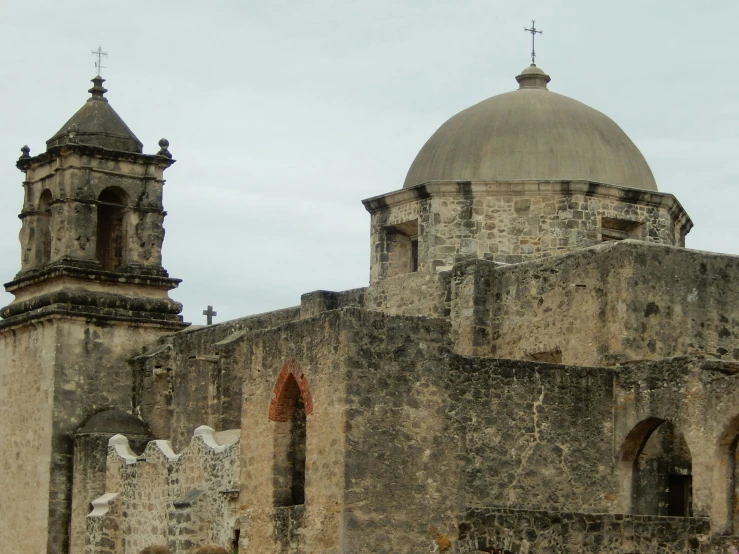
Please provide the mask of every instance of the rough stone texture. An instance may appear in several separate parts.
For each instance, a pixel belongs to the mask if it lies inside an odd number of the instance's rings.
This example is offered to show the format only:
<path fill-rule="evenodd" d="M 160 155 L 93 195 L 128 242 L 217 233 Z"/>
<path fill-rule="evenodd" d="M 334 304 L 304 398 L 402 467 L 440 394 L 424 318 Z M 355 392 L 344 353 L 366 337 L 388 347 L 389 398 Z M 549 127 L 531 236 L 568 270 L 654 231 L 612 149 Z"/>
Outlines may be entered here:
<path fill-rule="evenodd" d="M 200 546 L 216 544 L 230 546 L 237 528 L 236 501 L 238 497 L 239 455 L 238 430 L 217 434 L 210 428 L 200 427 L 186 450 L 179 454 L 173 453 L 167 441 L 150 442 L 141 456 L 136 456 L 123 440 L 108 449 L 106 492 L 115 491 L 118 495 L 115 501 L 123 507 L 117 518 L 110 514 L 104 515 L 123 531 L 111 550 L 125 554 L 136 554 L 148 545 L 166 543 L 171 552 L 191 552 Z M 94 529 L 98 526 L 98 516 L 93 514 L 88 519 L 88 535 L 96 539 L 87 545 L 95 552 L 111 537 L 95 537 Z"/>
<path fill-rule="evenodd" d="M 183 332 L 167 337 L 132 360 L 135 382 L 133 402 L 135 411 L 150 424 L 155 437 L 171 440 L 176 450 L 184 448 L 189 442 L 193 429 L 205 424 L 219 431 L 241 427 L 243 367 L 240 360 L 231 354 L 245 336 L 255 330 L 274 327 L 300 318 L 300 308 L 296 307 L 239 319 L 212 326 L 193 326 Z M 178 408 L 183 405 L 189 406 L 185 411 Z"/>
<path fill-rule="evenodd" d="M 674 196 L 589 182 L 551 181 L 460 182 L 435 182 L 365 200 L 365 206 L 372 215 L 372 245 L 370 271 L 370 284 L 409 271 L 408 252 L 402 239 L 410 225 L 418 231 L 418 272 L 431 273 L 467 259 L 483 259 L 507 263 L 516 263 L 566 252 L 600 243 L 610 237 L 632 238 L 654 243 L 682 246 L 692 223 Z"/>
<path fill-rule="evenodd" d="M 56 328 L 46 321 L 20 328 L 16 333 L 0 333 L 0 357 L 2 368 L 0 375 L 0 464 L 0 472 L 3 476 L 3 493 L 0 497 L 0 508 L 3 514 L 0 525 L 0 539 L 6 544 L 14 544 L 20 551 L 45 552 L 47 542 L 49 499 L 51 494 L 49 477 L 52 463 L 52 444 L 50 438 L 52 434 L 54 405 L 54 389 L 48 385 L 54 381 Z"/>
<path fill-rule="evenodd" d="M 147 425 L 141 420 L 119 410 L 105 410 L 94 415 L 74 434 L 73 447 L 72 509 L 70 531 L 70 552 L 84 552 L 86 540 L 86 521 L 91 508 L 91 501 L 105 493 L 106 485 L 105 480 L 108 442 L 111 437 L 119 433 L 126 434 L 133 450 L 139 452 L 143 451 L 147 443 L 152 437 Z"/>
<path fill-rule="evenodd" d="M 452 296 L 452 316 L 457 334 L 457 350 L 465 354 L 524 359 L 543 353 L 560 351 L 562 363 L 585 365 L 611 365 L 629 360 L 655 359 L 705 351 L 718 358 L 739 359 L 739 258 L 626 240 L 543 260 L 503 267 L 481 261 L 470 262 L 455 269 Z"/>
<path fill-rule="evenodd" d="M 538 511 L 489 508 L 475 508 L 469 510 L 460 526 L 462 530 L 457 552 L 463 553 L 486 552 L 522 554 L 535 553 L 559 554 L 580 553 L 606 554 L 611 553 L 669 554 L 677 552 L 693 553 L 704 552 L 731 552 L 727 550 L 715 550 L 708 543 L 710 532 L 710 522 L 704 518 L 673 518 L 646 516 Z"/>
<path fill-rule="evenodd" d="M 446 317 L 450 315 L 451 272 L 445 271 L 440 273 L 428 274 L 417 272 L 402 274 L 379 281 L 367 289 L 364 295 L 364 307 L 378 310 L 393 314 L 434 317 Z"/>
<path fill-rule="evenodd" d="M 165 139 L 157 156 L 142 155 L 134 135 L 104 106 L 100 79 L 89 107 L 77 113 L 79 128 L 61 129 L 42 155 L 31 157 L 25 148 L 17 166 L 25 172 L 21 271 L 6 287 L 16 298 L 0 312 L 0 467 L 5 483 L 0 502 L 0 543 L 27 552 L 106 554 L 187 553 L 210 547 L 256 554 L 330 554 L 448 552 L 731 552 L 739 537 L 739 258 L 682 249 L 691 221 L 672 195 L 588 181 L 432 181 L 364 201 L 372 216 L 370 287 L 340 292 L 319 290 L 303 295 L 300 306 L 205 327 L 182 328 L 179 305 L 167 295 L 178 283 L 161 267 L 163 171 L 173 162 Z M 547 76 L 533 67 L 519 77 L 523 88 L 541 87 Z"/>
<path fill-rule="evenodd" d="M 36 251 L 40 244 L 40 237 L 35 231 L 43 214 L 39 205 L 43 192 L 47 190 L 51 192 L 50 211 L 51 252 L 50 263 L 59 262 L 67 258 L 96 262 L 96 232 L 98 200 L 103 190 L 114 187 L 126 193 L 128 208 L 124 220 L 126 231 L 125 239 L 126 263 L 130 271 L 147 271 L 161 272 L 161 248 L 164 236 L 163 221 L 165 213 L 162 204 L 164 180 L 163 171 L 174 162 L 170 158 L 140 154 L 115 152 L 99 147 L 69 144 L 55 147 L 40 155 L 21 162 L 19 167 L 25 172 L 24 188 L 25 192 L 23 210 L 20 215 L 23 225 L 20 236 L 23 255 L 20 275 L 39 267 Z"/>
<path fill-rule="evenodd" d="M 188 544 L 176 542 L 176 536 L 202 537 L 202 521 L 217 521 L 218 536 L 227 538 L 239 526 L 242 552 L 374 552 L 391 551 L 412 553 L 446 544 L 452 553 L 485 546 L 472 540 L 497 536 L 506 541 L 488 544 L 492 549 L 516 545 L 520 552 L 625 551 L 632 547 L 644 552 L 703 551 L 723 540 L 717 533 L 733 528 L 727 509 L 737 479 L 730 466 L 739 433 L 737 363 L 702 357 L 684 357 L 612 368 L 590 368 L 521 361 L 477 358 L 454 354 L 449 322 L 442 318 L 420 318 L 349 308 L 244 333 L 234 340 L 228 356 L 244 370 L 241 435 L 240 473 L 238 510 L 220 520 L 198 511 L 166 528 L 173 552 L 186 551 Z M 675 426 L 685 438 L 693 478 L 693 513 L 703 519 L 622 516 L 634 509 L 631 472 L 646 440 L 659 426 L 642 424 L 655 418 Z M 280 507 L 274 505 L 272 472 L 277 465 L 274 437 L 278 423 L 268 417 L 285 370 L 303 379 L 312 410 L 307 417 L 305 505 Z M 496 518 L 506 517 L 494 529 L 471 533 L 469 506 L 490 506 Z M 120 461 L 130 487 L 171 500 L 177 495 L 142 479 Z M 193 472 L 208 475 L 223 471 L 216 459 L 214 465 Z M 136 547 L 156 540 L 156 536 L 131 530 L 131 537 L 146 536 Z M 109 479 L 106 494 L 127 490 Z M 217 487 L 199 484 L 192 487 L 214 494 Z M 197 333 L 179 334 L 182 340 L 197 338 Z M 130 520 L 142 508 L 128 510 Z"/>

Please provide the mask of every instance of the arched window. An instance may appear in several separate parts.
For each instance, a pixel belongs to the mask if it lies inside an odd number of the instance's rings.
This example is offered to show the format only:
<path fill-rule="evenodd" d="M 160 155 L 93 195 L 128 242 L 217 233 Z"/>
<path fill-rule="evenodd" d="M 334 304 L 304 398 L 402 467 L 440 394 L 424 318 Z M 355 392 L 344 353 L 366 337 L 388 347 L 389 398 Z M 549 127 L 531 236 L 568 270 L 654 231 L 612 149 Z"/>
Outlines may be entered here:
<path fill-rule="evenodd" d="M 739 528 L 739 415 L 735 415 L 729 422 L 724 431 L 719 437 L 717 444 L 717 461 L 714 472 L 714 500 L 712 510 L 712 520 L 719 532 L 732 532 L 736 534 Z"/>
<path fill-rule="evenodd" d="M 124 218 L 127 200 L 127 194 L 116 186 L 103 190 L 98 199 L 96 255 L 104 270 L 111 271 L 119 270 L 125 263 L 125 238 L 126 231 L 124 223 Z"/>
<path fill-rule="evenodd" d="M 305 471 L 306 421 L 305 404 L 296 380 L 293 375 L 289 375 L 282 389 L 282 393 L 279 402 L 285 421 L 275 422 L 274 448 L 274 497 L 276 506 L 288 506 L 304 504 L 305 498 Z"/>
<path fill-rule="evenodd" d="M 631 512 L 640 515 L 681 516 L 690 516 L 692 511 L 692 464 L 691 453 L 683 435 L 671 422 L 657 419 L 649 419 L 637 425 L 627 438 L 622 449 L 622 460 L 631 466 Z"/>
<path fill-rule="evenodd" d="M 312 414 L 312 400 L 305 375 L 301 374 L 295 362 L 289 362 L 283 368 L 278 379 L 268 417 L 274 422 L 274 470 L 273 477 L 275 506 L 290 506 L 305 504 L 306 430 L 306 416 Z"/>
<path fill-rule="evenodd" d="M 38 266 L 42 266 L 48 264 L 51 259 L 51 214 L 50 205 L 53 198 L 50 190 L 45 189 L 40 196 L 38 204 L 38 231 L 36 236 L 38 241 L 37 248 L 37 256 Z"/>

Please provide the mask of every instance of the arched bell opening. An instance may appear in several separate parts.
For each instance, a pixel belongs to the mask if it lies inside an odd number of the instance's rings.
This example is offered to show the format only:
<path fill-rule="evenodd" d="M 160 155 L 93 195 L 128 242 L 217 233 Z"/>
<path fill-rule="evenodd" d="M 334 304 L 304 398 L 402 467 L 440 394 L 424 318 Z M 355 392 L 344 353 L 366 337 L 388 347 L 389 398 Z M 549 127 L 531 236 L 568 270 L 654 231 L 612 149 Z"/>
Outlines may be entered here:
<path fill-rule="evenodd" d="M 51 259 L 51 247 L 52 243 L 51 232 L 51 210 L 50 206 L 53 199 L 50 189 L 45 189 L 41 194 L 39 198 L 37 211 L 38 213 L 36 238 L 38 242 L 36 250 L 37 254 L 37 265 L 41 267 L 49 263 Z"/>
<path fill-rule="evenodd" d="M 102 191 L 98 198 L 97 213 L 96 257 L 105 271 L 118 271 L 126 264 L 126 214 L 128 197 L 124 190 L 117 187 L 109 187 Z"/>

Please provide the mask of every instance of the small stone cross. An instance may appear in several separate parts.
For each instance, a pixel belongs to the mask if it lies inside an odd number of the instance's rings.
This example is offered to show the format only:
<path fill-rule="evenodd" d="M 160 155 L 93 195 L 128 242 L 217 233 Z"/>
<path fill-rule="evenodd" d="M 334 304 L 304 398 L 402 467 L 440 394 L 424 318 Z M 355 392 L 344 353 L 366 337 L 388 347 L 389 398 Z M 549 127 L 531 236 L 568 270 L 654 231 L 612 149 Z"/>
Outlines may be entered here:
<path fill-rule="evenodd" d="M 213 306 L 209 305 L 208 305 L 207 309 L 202 312 L 207 318 L 207 325 L 212 325 L 214 316 L 217 316 L 217 312 L 213 310 Z"/>
<path fill-rule="evenodd" d="M 532 19 L 532 23 L 531 28 L 525 28 L 524 31 L 531 33 L 532 37 L 532 50 L 531 55 L 532 65 L 535 64 L 535 34 L 543 34 L 543 31 L 536 29 L 535 24 L 535 20 Z"/>

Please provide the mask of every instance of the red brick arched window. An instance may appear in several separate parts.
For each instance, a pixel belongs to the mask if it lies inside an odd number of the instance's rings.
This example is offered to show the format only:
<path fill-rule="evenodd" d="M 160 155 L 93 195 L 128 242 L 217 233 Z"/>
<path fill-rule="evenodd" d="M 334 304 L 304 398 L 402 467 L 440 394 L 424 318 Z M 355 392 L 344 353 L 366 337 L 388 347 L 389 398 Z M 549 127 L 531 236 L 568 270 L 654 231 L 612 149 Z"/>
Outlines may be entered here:
<path fill-rule="evenodd" d="M 307 425 L 306 416 L 313 413 L 313 404 L 307 380 L 295 361 L 291 360 L 284 365 L 278 377 L 269 411 L 269 418 L 274 424 L 274 463 L 273 484 L 275 506 L 290 506 L 305 504 L 306 431 Z"/>
<path fill-rule="evenodd" d="M 289 360 L 282 368 L 278 376 L 269 410 L 269 420 L 277 422 L 287 422 L 292 416 L 298 396 L 302 396 L 302 400 L 305 408 L 306 415 L 311 415 L 313 412 L 313 403 L 311 394 L 307 380 L 295 360 Z"/>

